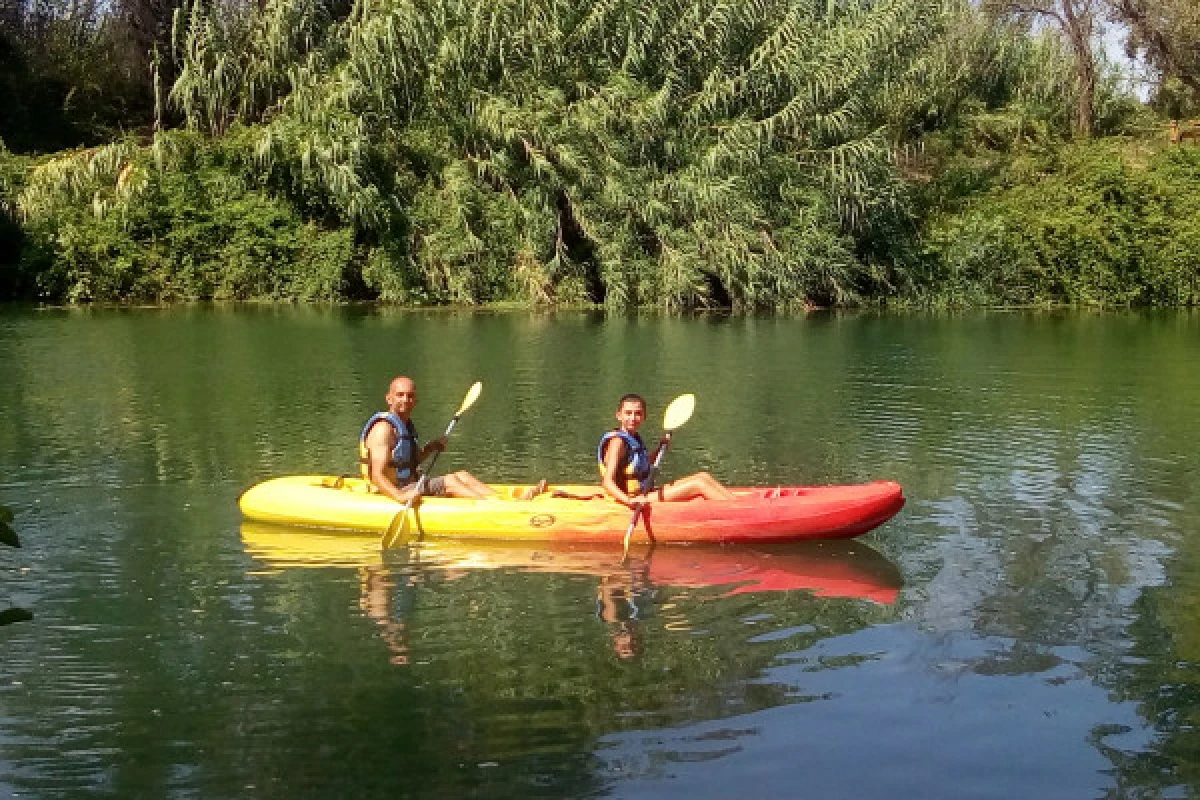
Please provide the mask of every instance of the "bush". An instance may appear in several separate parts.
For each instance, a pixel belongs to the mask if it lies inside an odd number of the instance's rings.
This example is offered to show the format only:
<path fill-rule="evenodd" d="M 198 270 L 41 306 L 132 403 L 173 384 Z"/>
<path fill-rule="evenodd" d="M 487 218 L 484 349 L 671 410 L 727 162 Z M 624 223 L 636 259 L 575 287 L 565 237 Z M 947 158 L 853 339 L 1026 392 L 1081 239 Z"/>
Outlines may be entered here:
<path fill-rule="evenodd" d="M 347 288 L 363 284 L 356 275 L 353 232 L 347 228 L 328 230 L 301 218 L 289 204 L 258 189 L 248 188 L 235 174 L 203 164 L 193 171 L 154 173 L 143 193 L 122 209 L 98 216 L 90 210 L 68 205 L 29 225 L 29 240 L 21 253 L 21 273 L 37 276 L 35 292 L 39 299 L 55 302 L 123 301 L 150 302 L 189 299 L 273 299 L 330 300 L 347 299 Z"/>
<path fill-rule="evenodd" d="M 1150 154 L 1131 144 L 1111 140 L 1068 146 L 1043 159 L 1041 172 L 1023 182 L 994 189 L 966 203 L 961 211 L 934 216 L 927 229 L 926 245 L 930 266 L 923 288 L 926 295 L 950 303 L 1058 303 L 1092 305 L 1196 304 L 1200 250 L 1200 151 L 1181 147 Z"/>

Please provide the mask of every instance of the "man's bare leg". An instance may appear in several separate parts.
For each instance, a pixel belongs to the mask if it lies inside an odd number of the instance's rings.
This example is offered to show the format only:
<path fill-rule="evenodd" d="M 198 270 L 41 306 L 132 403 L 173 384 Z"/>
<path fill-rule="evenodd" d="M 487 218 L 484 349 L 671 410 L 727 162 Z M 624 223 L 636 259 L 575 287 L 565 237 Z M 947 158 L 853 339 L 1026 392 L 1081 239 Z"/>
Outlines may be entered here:
<path fill-rule="evenodd" d="M 483 483 L 466 471 L 459 471 L 444 476 L 447 495 L 452 497 L 469 498 L 481 498 L 492 497 L 498 494 L 491 487 Z"/>

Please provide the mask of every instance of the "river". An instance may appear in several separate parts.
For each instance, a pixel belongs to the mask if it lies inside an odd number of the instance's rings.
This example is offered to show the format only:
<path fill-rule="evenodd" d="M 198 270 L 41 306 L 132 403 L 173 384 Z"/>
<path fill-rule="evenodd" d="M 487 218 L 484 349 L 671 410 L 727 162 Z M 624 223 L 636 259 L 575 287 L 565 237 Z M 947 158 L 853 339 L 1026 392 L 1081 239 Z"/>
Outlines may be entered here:
<path fill-rule="evenodd" d="M 0 626 L 0 796 L 149 798 L 672 797 L 1016 798 L 1186 797 L 1200 789 L 1200 313 L 977 312 L 958 314 L 835 314 L 766 318 L 250 306 L 72 310 L 0 309 L 0 502 L 12 508 L 23 548 L 0 550 L 0 609 L 26 608 L 34 619 Z M 675 436 L 664 477 L 706 469 L 731 486 L 900 481 L 909 503 L 893 521 L 851 543 L 759 548 L 649 548 L 639 543 L 624 566 L 612 550 L 566 554 L 514 547 L 423 543 L 383 554 L 372 537 L 339 537 L 242 523 L 235 501 L 243 489 L 274 474 L 352 472 L 359 428 L 399 372 L 414 376 L 421 392 L 414 418 L 425 437 L 439 433 L 474 380 L 485 386 L 438 465 L 495 481 L 594 480 L 594 446 L 624 391 L 647 396 L 652 437 L 672 396 L 694 391 L 697 412 Z"/>

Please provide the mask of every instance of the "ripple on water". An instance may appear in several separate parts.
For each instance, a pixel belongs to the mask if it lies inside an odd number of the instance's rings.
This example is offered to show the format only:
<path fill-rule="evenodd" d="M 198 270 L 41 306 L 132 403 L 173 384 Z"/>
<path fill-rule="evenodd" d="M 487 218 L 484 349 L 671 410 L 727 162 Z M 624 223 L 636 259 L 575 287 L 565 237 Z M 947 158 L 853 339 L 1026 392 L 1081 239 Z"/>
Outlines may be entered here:
<path fill-rule="evenodd" d="M 1194 315 L 1167 323 L 1134 315 L 815 315 L 794 319 L 399 313 L 385 310 L 191 310 L 27 314 L 0 310 L 0 500 L 15 507 L 24 549 L 0 553 L 0 587 L 36 618 L 1 629 L 0 794 L 172 796 L 735 796 L 741 793 L 854 797 L 1160 796 L 1154 775 L 1194 785 L 1195 734 L 1176 722 L 1196 716 L 1189 624 L 1200 577 L 1196 556 L 1200 368 Z M 674 572 L 679 583 L 594 568 L 554 573 L 544 562 L 477 564 L 380 552 L 374 539 L 289 554 L 243 535 L 235 504 L 238 491 L 268 474 L 353 471 L 358 429 L 395 371 L 412 371 L 422 384 L 419 429 L 436 433 L 473 380 L 486 388 L 439 465 L 504 478 L 594 478 L 593 449 L 620 393 L 640 390 L 650 397 L 652 439 L 667 399 L 694 390 L 698 412 L 676 438 L 663 475 L 708 469 L 732 484 L 900 480 L 910 503 L 868 540 L 886 553 L 891 579 L 840 595 L 815 585 L 775 590 L 731 580 L 704 584 L 690 562 Z"/>

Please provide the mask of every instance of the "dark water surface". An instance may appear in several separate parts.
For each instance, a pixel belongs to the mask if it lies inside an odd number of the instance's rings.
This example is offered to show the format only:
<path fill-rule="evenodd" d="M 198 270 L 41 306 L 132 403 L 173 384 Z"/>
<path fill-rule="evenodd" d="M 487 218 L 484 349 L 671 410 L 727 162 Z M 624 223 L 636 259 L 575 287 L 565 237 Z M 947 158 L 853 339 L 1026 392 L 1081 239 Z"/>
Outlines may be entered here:
<path fill-rule="evenodd" d="M 1183 797 L 1200 794 L 1200 315 L 982 313 L 958 316 L 817 316 L 793 320 L 331 310 L 187 309 L 111 311 L 0 311 L 0 502 L 13 508 L 24 548 L 0 550 L 0 608 L 25 607 L 35 619 L 0 627 L 0 797 L 603 797 L 1022 798 Z M 242 524 L 234 501 L 249 484 L 277 474 L 352 470 L 358 430 L 396 372 L 413 374 L 422 389 L 415 420 L 427 436 L 438 433 L 473 380 L 485 386 L 438 468 L 468 468 L 488 480 L 592 480 L 592 451 L 620 393 L 639 389 L 652 402 L 650 432 L 669 398 L 692 390 L 699 406 L 666 460 L 667 477 L 706 468 L 731 485 L 899 480 L 910 502 L 893 522 L 848 546 L 638 550 L 623 568 L 618 553 L 433 545 L 382 554 L 372 538 L 337 538 Z"/>

